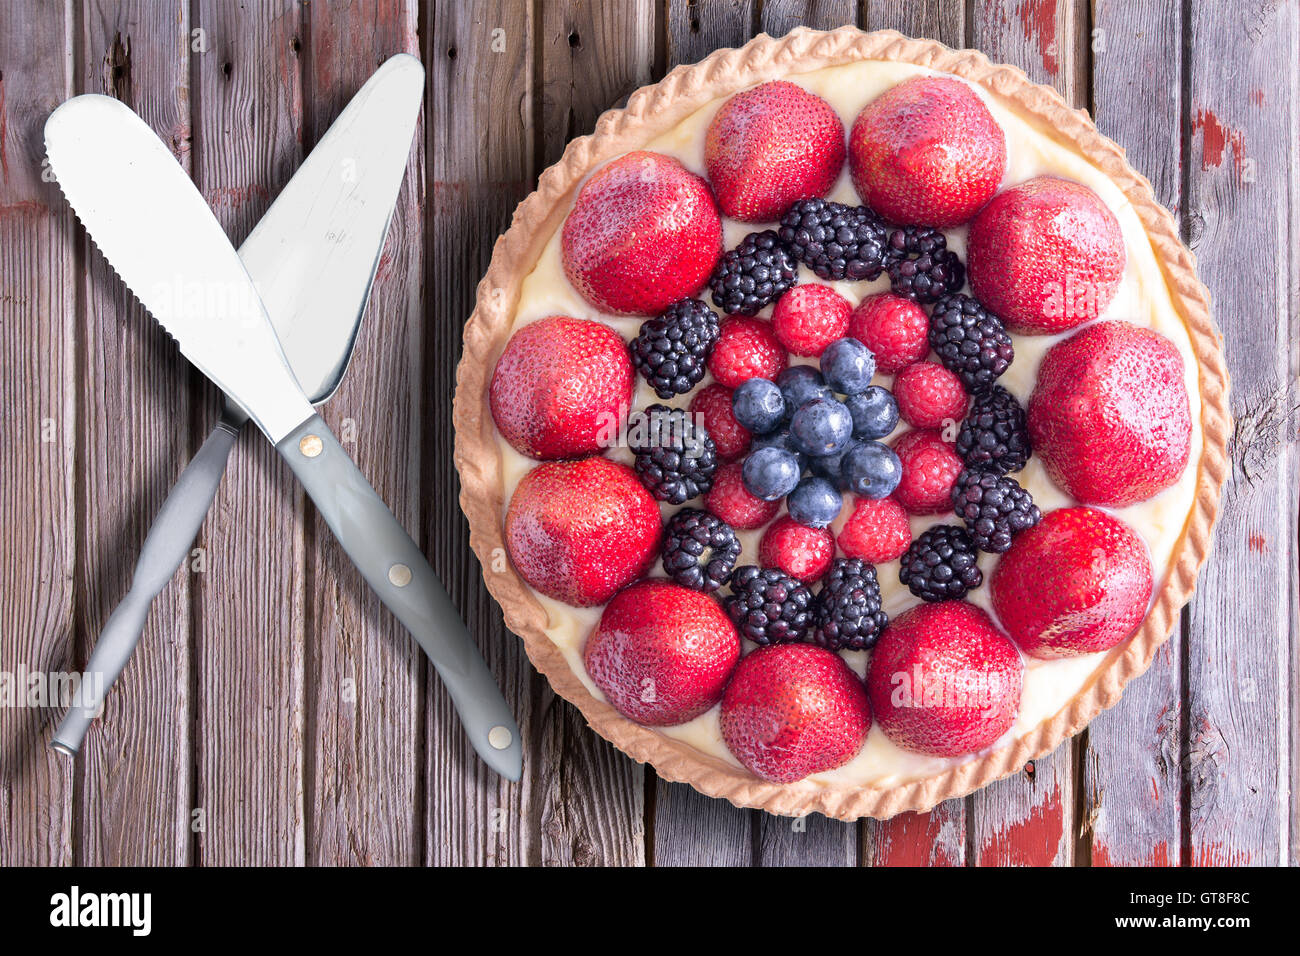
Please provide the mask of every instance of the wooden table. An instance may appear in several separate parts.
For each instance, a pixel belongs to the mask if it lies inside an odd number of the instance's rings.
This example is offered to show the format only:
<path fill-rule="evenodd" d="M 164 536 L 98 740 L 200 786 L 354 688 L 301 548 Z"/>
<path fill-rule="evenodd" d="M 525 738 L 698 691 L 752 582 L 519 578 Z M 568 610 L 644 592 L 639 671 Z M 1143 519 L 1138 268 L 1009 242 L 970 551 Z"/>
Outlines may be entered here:
<path fill-rule="evenodd" d="M 1297 150 L 1300 17 L 1295 2 L 1014 0 L 1010 2 L 656 0 L 295 2 L 26 0 L 0 12 L 0 672 L 76 670 L 125 586 L 151 517 L 217 415 L 217 396 L 111 274 L 44 170 L 41 125 L 57 103 L 78 92 L 107 92 L 130 104 L 168 141 L 236 240 L 242 239 L 351 95 L 383 59 L 401 50 L 421 55 L 429 73 L 425 111 L 351 372 L 324 414 L 447 582 L 517 713 L 526 743 L 525 778 L 512 786 L 485 772 L 463 740 L 446 696 L 412 642 L 368 591 L 261 435 L 245 433 L 190 561 L 159 599 L 139 650 L 75 763 L 47 750 L 51 710 L 0 708 L 0 863 L 313 864 L 1257 864 L 1296 863 L 1297 449 Z M 793 821 L 739 809 L 661 780 L 598 739 L 531 668 L 487 593 L 467 544 L 451 459 L 450 397 L 462 326 L 495 238 L 543 169 L 604 110 L 679 63 L 801 24 L 899 29 L 1014 63 L 1092 113 L 1176 212 L 1212 292 L 1233 378 L 1234 473 L 1224 496 L 1216 547 L 1177 632 L 1117 707 L 1048 758 L 970 797 L 886 822 Z"/>

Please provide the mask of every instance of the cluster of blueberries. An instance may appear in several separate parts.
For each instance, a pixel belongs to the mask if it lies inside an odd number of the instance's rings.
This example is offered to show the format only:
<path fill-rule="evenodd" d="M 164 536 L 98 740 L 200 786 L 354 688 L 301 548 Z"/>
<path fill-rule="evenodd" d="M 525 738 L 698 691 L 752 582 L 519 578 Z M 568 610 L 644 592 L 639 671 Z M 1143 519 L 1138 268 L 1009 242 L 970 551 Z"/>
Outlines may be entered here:
<path fill-rule="evenodd" d="M 840 512 L 843 491 L 878 500 L 892 493 L 901 479 L 902 465 L 893 450 L 879 441 L 896 427 L 899 415 L 895 398 L 886 388 L 870 385 L 876 366 L 874 354 L 859 340 L 845 337 L 830 343 L 820 358 L 820 371 L 808 365 L 790 366 L 773 381 L 753 377 L 736 388 L 731 399 L 734 417 L 755 436 L 742 470 L 744 486 L 753 495 L 771 502 L 786 496 L 787 511 L 794 521 L 813 527 L 827 527 Z"/>

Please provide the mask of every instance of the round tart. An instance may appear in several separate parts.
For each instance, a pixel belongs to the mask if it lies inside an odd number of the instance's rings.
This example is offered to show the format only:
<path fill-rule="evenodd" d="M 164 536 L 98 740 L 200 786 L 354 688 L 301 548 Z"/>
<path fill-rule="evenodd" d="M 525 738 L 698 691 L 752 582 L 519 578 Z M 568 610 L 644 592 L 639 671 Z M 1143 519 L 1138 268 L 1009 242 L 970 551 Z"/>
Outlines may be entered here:
<path fill-rule="evenodd" d="M 569 144 L 499 240 L 466 329 L 455 398 L 455 455 L 472 542 L 489 588 L 534 664 L 604 738 L 664 776 L 745 807 L 849 819 L 926 809 L 1014 772 L 1080 730 L 1148 666 L 1190 594 L 1207 553 L 1225 469 L 1227 375 L 1207 296 L 1170 215 L 1091 119 L 1014 68 L 929 41 L 847 28 L 758 39 L 673 71 Z M 555 521 L 525 475 L 572 469 L 499 432 L 494 415 L 539 434 L 620 397 L 627 370 L 598 333 L 554 341 L 554 354 L 583 356 L 566 364 L 529 354 L 527 388 L 493 389 L 495 372 L 516 331 L 555 317 L 599 323 L 627 340 L 636 386 L 600 443 L 611 462 L 578 488 L 559 484 Z M 526 513 L 548 557 L 526 562 L 530 581 L 499 558 L 525 538 L 505 533 L 510 514 Z M 665 528 L 647 527 L 647 500 L 657 501 Z"/>

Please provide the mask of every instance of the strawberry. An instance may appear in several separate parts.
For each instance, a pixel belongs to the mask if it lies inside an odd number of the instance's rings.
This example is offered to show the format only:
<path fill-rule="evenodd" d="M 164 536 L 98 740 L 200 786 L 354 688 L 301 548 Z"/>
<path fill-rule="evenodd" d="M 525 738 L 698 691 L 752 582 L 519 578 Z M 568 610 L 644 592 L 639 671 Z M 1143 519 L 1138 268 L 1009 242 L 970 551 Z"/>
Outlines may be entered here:
<path fill-rule="evenodd" d="M 925 358 L 930 350 L 928 339 L 929 317 L 917 303 L 893 293 L 882 293 L 865 297 L 851 314 L 847 335 L 864 343 L 875 354 L 878 373 L 893 374 L 907 366 Z"/>
<path fill-rule="evenodd" d="M 1149 498 L 1177 481 L 1188 462 L 1191 433 L 1189 400 L 1185 384 L 1183 359 L 1174 344 L 1156 332 L 1121 321 L 1105 321 L 1088 326 L 1049 349 L 1041 364 L 1035 389 L 1028 403 L 1028 424 L 1031 443 L 1053 481 L 1080 503 L 1121 507 Z"/>
<path fill-rule="evenodd" d="M 773 379 L 788 366 L 788 357 L 768 321 L 737 315 L 724 318 L 721 322 L 719 338 L 708 360 L 709 370 L 718 382 L 733 390 L 749 378 L 759 377 Z"/>
<path fill-rule="evenodd" d="M 599 456 L 575 461 L 547 462 L 531 470 L 517 485 L 508 508 L 505 525 L 507 550 L 518 572 L 533 588 L 550 597 L 578 607 L 601 605 L 625 585 L 642 576 L 657 557 L 662 531 L 658 505 L 630 468 Z"/>
<path fill-rule="evenodd" d="M 1127 638 L 1144 618 L 1153 587 L 1153 574 L 1145 543 L 1127 524 L 1112 515 L 1087 507 L 1070 507 L 1049 512 L 1036 526 L 1020 533 L 994 569 L 990 585 L 994 610 L 1014 641 L 1028 655 L 1039 658 L 1061 658 L 1107 650 Z"/>
<path fill-rule="evenodd" d="M 614 438 L 632 400 L 635 377 L 625 341 L 605 324 L 586 319 L 550 316 L 524 326 L 513 334 L 497 363 L 490 386 L 490 403 L 495 423 L 505 439 L 519 452 L 541 460 L 584 456 L 601 450 L 607 440 Z"/>
<path fill-rule="evenodd" d="M 899 559 L 912 543 L 910 522 L 902 506 L 892 498 L 872 499 L 855 497 L 852 511 L 837 536 L 837 542 L 841 550 L 847 557 L 861 559 L 873 565 Z"/>
<path fill-rule="evenodd" d="M 760 648 L 742 659 L 722 699 L 721 732 L 729 749 L 747 769 L 759 777 L 776 782 L 791 782 L 844 765 L 861 750 L 871 725 L 871 712 L 863 684 L 840 656 L 826 649 L 805 644 L 781 644 Z"/>
<path fill-rule="evenodd" d="M 1001 192 L 977 215 L 970 227 L 967 248 L 969 281 L 979 301 L 1002 319 L 1008 331 L 1024 335 L 1060 333 L 1102 315 L 1116 292 L 1124 272 L 1126 257 L 1123 237 L 1115 215 L 1092 189 L 1072 181 L 1043 175 Z"/>
<path fill-rule="evenodd" d="M 705 283 L 722 253 L 721 220 L 708 184 L 669 156 L 638 150 L 615 159 L 596 172 L 582 188 L 562 228 L 562 259 L 567 278 L 585 299 L 600 311 L 617 314 L 657 315 L 677 300 L 694 295 Z"/>
<path fill-rule="evenodd" d="M 722 466 L 715 474 L 713 485 L 705 498 L 705 505 L 708 511 L 729 524 L 736 530 L 750 530 L 762 527 L 772 520 L 780 509 L 780 501 L 766 501 L 750 493 L 745 487 L 743 481 L 743 462 L 737 461 Z"/>
<path fill-rule="evenodd" d="M 795 285 L 780 298 L 773 310 L 772 327 L 779 341 L 791 353 L 801 356 L 820 356 L 830 343 L 845 336 L 852 311 L 851 304 L 827 285 Z"/>
<path fill-rule="evenodd" d="M 918 362 L 899 371 L 894 381 L 892 390 L 898 405 L 900 417 L 915 428 L 942 428 L 962 421 L 967 411 L 968 397 L 961 378 L 936 362 Z"/>
<path fill-rule="evenodd" d="M 763 567 L 777 568 L 806 583 L 820 579 L 829 568 L 835 552 L 835 538 L 829 530 L 802 525 L 787 515 L 774 522 L 765 530 L 759 545 L 759 562 Z"/>
<path fill-rule="evenodd" d="M 949 442 L 936 430 L 911 430 L 903 433 L 891 444 L 903 467 L 902 477 L 892 496 L 912 515 L 944 514 L 952 509 L 951 490 L 964 465 Z"/>
<path fill-rule="evenodd" d="M 1013 726 L 1019 710 L 1024 664 L 1015 646 L 996 626 L 985 611 L 963 600 L 916 605 L 889 622 L 874 649 L 867 676 L 867 688 L 873 712 L 888 737 L 901 748 L 924 754 L 952 757 L 989 747 Z"/>
<path fill-rule="evenodd" d="M 693 417 L 702 422 L 707 433 L 714 441 L 719 459 L 724 462 L 733 460 L 749 449 L 752 434 L 735 419 L 732 409 L 732 389 L 716 382 L 698 391 L 692 399 L 689 409 Z"/>
<path fill-rule="evenodd" d="M 708 175 L 725 215 L 747 222 L 774 222 L 797 200 L 823 197 L 836 182 L 845 158 L 845 131 L 837 114 L 825 100 L 787 81 L 771 81 L 731 97 L 716 113 L 706 132 L 705 158 Z"/>
<path fill-rule="evenodd" d="M 692 720 L 718 703 L 740 656 L 741 643 L 733 624 L 715 600 L 701 593 L 661 579 L 649 579 L 638 582 L 618 593 L 605 608 L 598 624 L 584 645 L 583 658 L 588 674 L 618 713 L 647 726 L 671 726 Z"/>
<path fill-rule="evenodd" d="M 1005 136 L 981 99 L 966 83 L 947 77 L 913 77 L 893 87 L 864 107 L 853 125 L 849 145 L 849 160 L 854 185 L 864 202 L 889 221 L 943 228 L 965 223 L 996 193 L 1007 165 Z"/>

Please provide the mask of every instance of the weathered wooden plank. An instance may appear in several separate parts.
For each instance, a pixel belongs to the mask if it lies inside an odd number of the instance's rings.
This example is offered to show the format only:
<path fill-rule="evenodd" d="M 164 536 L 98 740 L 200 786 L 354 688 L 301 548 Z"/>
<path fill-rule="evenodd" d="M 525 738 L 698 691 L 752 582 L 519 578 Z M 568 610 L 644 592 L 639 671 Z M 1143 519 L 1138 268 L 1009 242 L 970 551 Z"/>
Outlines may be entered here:
<path fill-rule="evenodd" d="M 995 62 L 1011 63 L 1024 69 L 1033 81 L 1055 86 L 1074 106 L 1085 106 L 1088 89 L 1088 48 L 1085 35 L 1088 21 L 1088 3 L 1083 0 L 1023 0 L 1013 5 L 1000 0 L 974 0 L 968 27 L 971 33 L 971 46 L 981 50 Z"/>
<path fill-rule="evenodd" d="M 409 634 L 375 596 L 318 515 L 309 524 L 311 625 L 306 648 L 308 755 L 306 780 L 308 863 L 384 865 L 415 864 L 422 860 L 423 656 Z M 422 394 L 427 385 L 422 368 L 423 164 L 424 130 L 417 129 L 405 181 L 398 197 L 351 366 L 339 390 L 322 412 L 377 492 L 407 529 L 418 537 L 422 521 L 419 431 Z M 419 53 L 416 4 L 407 0 L 363 4 L 315 3 L 308 7 L 304 119 L 309 141 L 318 140 L 379 63 L 396 53 Z"/>
<path fill-rule="evenodd" d="M 1295 554 L 1297 519 L 1296 389 L 1298 325 L 1294 279 L 1287 283 L 1295 199 L 1293 166 L 1297 110 L 1299 14 L 1294 4 L 1192 7 L 1184 33 L 1188 47 L 1187 123 L 1191 138 L 1183 159 L 1188 211 L 1186 225 L 1202 278 L 1211 290 L 1232 379 L 1231 406 L 1235 420 L 1234 469 L 1223 497 L 1215 546 L 1190 607 L 1185 667 L 1187 674 L 1184 864 L 1283 864 L 1288 860 L 1290 737 L 1294 726 L 1288 670 L 1295 665 L 1297 614 Z M 1240 249 L 1253 249 L 1251 267 L 1242 268 Z"/>
<path fill-rule="evenodd" d="M 1122 699 L 1113 709 L 1096 718 L 1083 736 L 1081 838 L 1093 865 L 1177 865 L 1180 858 L 1181 777 L 1179 767 L 1181 731 L 1181 634 L 1177 627 L 1144 677 L 1127 685 Z M 1179 144 L 1181 139 L 1181 27 L 1179 6 L 1160 3 L 1123 3 L 1105 0 L 1095 5 L 1090 39 L 1093 69 L 1092 96 L 1098 128 L 1127 149 L 1129 162 L 1151 179 L 1158 200 L 1175 212 L 1180 204 Z"/>
<path fill-rule="evenodd" d="M 909 36 L 934 39 L 954 48 L 966 47 L 966 28 L 965 3 L 949 0 L 867 0 L 864 27 L 871 30 L 895 29 Z"/>
<path fill-rule="evenodd" d="M 669 69 L 678 64 L 696 62 L 718 48 L 743 46 L 757 31 L 760 4 L 755 0 L 665 0 L 666 6 L 667 65 Z"/>
<path fill-rule="evenodd" d="M 79 465 L 76 454 L 77 376 L 75 351 L 78 335 L 76 281 L 78 235 L 73 215 L 44 166 L 43 125 L 50 112 L 74 90 L 67 42 L 72 34 L 63 4 L 17 6 L 5 11 L 5 29 L 0 30 L 0 274 L 4 277 L 0 308 L 0 512 L 7 517 L 0 530 L 0 668 L 13 699 L 0 714 L 0 866 L 71 864 L 74 763 L 48 749 L 48 722 L 60 712 L 27 705 L 25 674 L 71 673 L 81 663 L 75 654 L 73 608 L 76 530 L 75 479 Z"/>
<path fill-rule="evenodd" d="M 816 813 L 797 818 L 785 818 L 763 813 L 759 816 L 758 864 L 765 867 L 797 866 L 850 867 L 857 866 L 861 840 L 859 823 L 831 819 Z"/>
<path fill-rule="evenodd" d="M 84 375 L 80 377 L 80 511 L 86 517 L 78 533 L 78 628 L 88 648 L 129 586 L 140 548 L 160 505 L 191 454 L 192 382 L 189 366 L 157 323 L 143 310 L 88 239 L 84 246 Z M 84 743 L 82 793 L 79 803 L 79 861 L 92 865 L 176 865 L 189 861 L 191 845 L 189 804 L 192 769 L 190 746 L 190 568 L 185 565 L 156 601 L 136 653 Z M 80 9 L 82 35 L 79 89 L 118 97 L 144 118 L 185 164 L 190 156 L 188 5 L 182 2 L 91 3 Z"/>
<path fill-rule="evenodd" d="M 687 785 L 656 780 L 652 829 L 652 862 L 655 867 L 693 866 L 746 867 L 756 865 L 756 812 L 738 809 L 726 801 L 705 796 Z"/>
<path fill-rule="evenodd" d="M 304 493 L 268 442 L 250 426 L 239 439 L 200 541 L 206 570 L 196 576 L 196 761 L 195 806 L 199 861 L 205 864 L 291 864 L 304 862 L 303 776 L 304 638 L 306 565 L 303 532 Z M 302 160 L 302 90 L 298 54 L 301 6 L 289 0 L 243 7 L 209 1 L 199 3 L 193 26 L 202 30 L 206 51 L 195 56 L 193 167 L 196 181 L 233 241 L 240 243 Z M 205 430 L 215 419 L 217 398 L 208 386 L 202 392 L 199 418 Z"/>
<path fill-rule="evenodd" d="M 761 5 L 760 18 L 760 30 L 774 37 L 783 36 L 795 27 L 802 26 L 823 30 L 831 30 L 842 26 L 858 24 L 858 0 L 767 0 Z"/>

